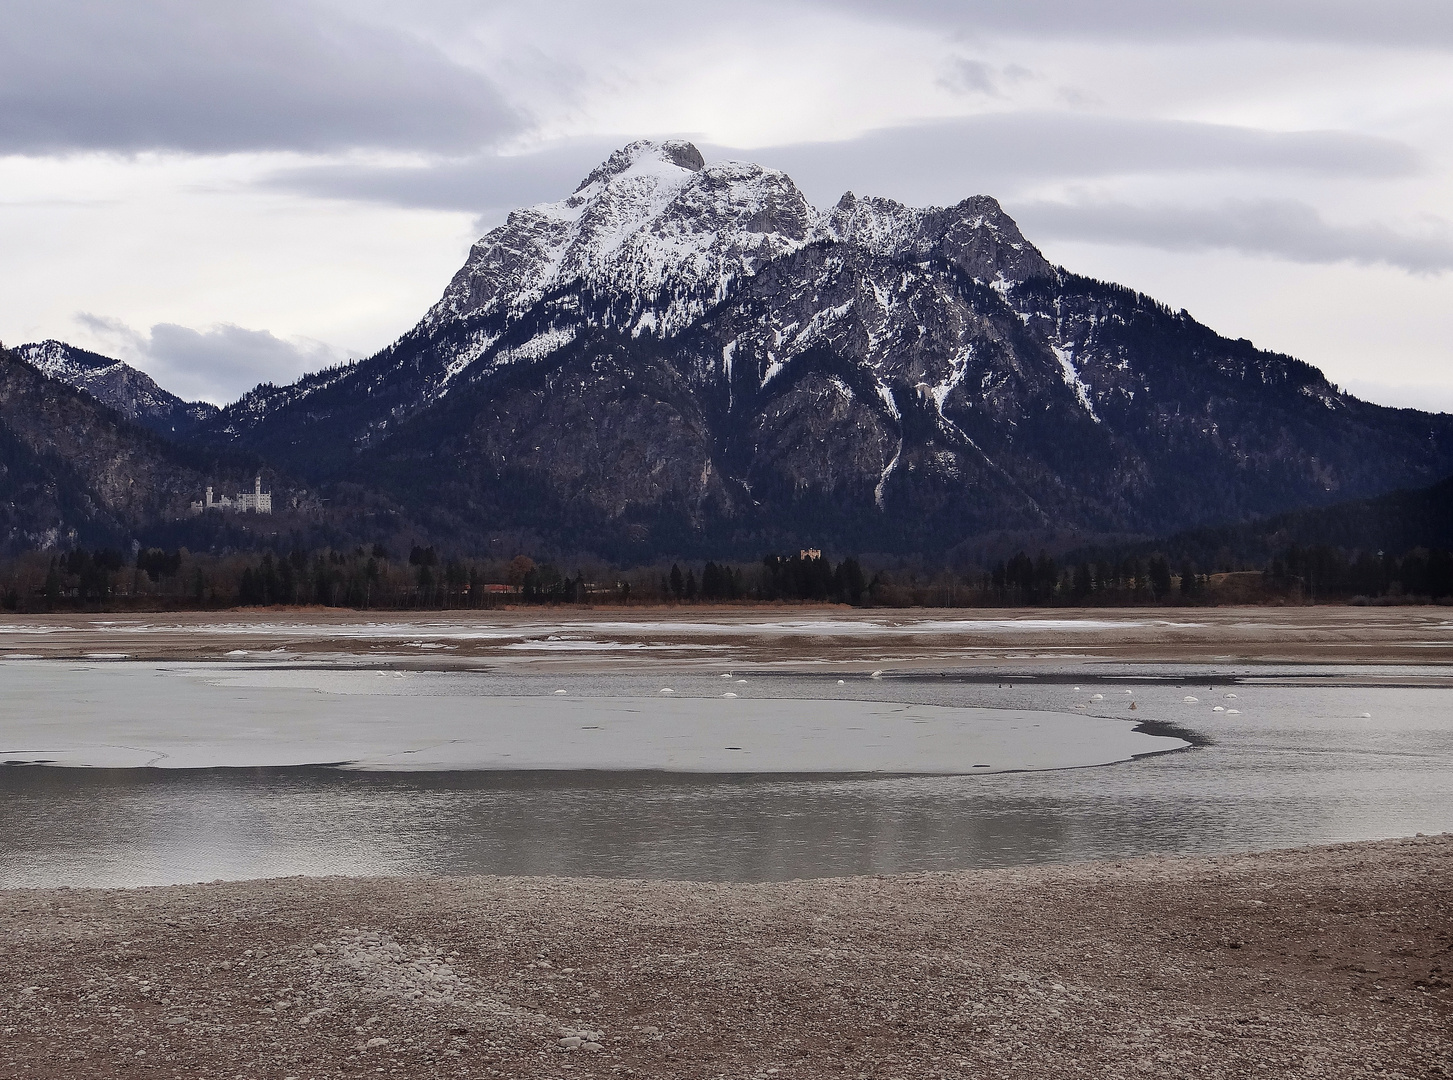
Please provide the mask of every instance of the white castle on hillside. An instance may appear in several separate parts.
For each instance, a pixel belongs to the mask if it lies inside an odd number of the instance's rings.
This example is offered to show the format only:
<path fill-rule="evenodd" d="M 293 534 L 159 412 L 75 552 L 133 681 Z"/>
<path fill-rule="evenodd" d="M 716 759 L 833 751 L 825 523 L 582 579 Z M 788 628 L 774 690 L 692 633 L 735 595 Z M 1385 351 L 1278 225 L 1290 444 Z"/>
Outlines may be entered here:
<path fill-rule="evenodd" d="M 272 492 L 264 493 L 261 489 L 260 475 L 255 478 L 253 492 L 241 492 L 234 498 L 224 497 L 214 500 L 214 489 L 209 485 L 205 490 L 205 501 L 192 501 L 191 506 L 192 513 L 200 513 L 210 509 L 244 511 L 252 511 L 258 513 L 272 513 Z"/>

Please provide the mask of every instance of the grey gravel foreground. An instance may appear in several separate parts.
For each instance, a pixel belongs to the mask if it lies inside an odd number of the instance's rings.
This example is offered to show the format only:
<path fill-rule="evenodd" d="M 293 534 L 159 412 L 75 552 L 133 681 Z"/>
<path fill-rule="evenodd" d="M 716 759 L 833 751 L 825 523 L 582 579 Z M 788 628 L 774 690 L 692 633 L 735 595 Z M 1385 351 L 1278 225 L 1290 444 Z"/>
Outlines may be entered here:
<path fill-rule="evenodd" d="M 132 890 L 13 890 L 0 892 L 0 1076 L 11 1077 L 487 1077 L 1433 1077 L 1453 1075 L 1453 835 L 1207 859 L 1156 858 L 1063 867 L 742 885 L 515 878 L 291 879 Z"/>

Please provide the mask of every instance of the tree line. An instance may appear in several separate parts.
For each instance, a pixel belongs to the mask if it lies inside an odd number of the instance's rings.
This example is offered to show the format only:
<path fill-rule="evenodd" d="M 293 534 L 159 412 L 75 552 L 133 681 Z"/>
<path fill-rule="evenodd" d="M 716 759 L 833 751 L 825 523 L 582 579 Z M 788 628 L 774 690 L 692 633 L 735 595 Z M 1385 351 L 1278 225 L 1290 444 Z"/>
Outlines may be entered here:
<path fill-rule="evenodd" d="M 1009 607 L 1174 605 L 1226 602 L 1442 602 L 1453 598 L 1453 553 L 1420 547 L 1398 555 L 1294 544 L 1274 555 L 1257 571 L 1209 575 L 1187 559 L 1175 565 L 1164 555 L 1057 559 L 1043 551 L 1033 556 L 1024 551 L 985 567 L 961 569 L 895 560 L 868 570 L 856 556 L 835 560 L 813 553 L 765 556 L 759 563 L 693 563 L 623 569 L 597 563 L 566 568 L 521 554 L 509 559 L 470 559 L 439 554 L 434 547 L 414 546 L 405 556 L 377 545 L 346 550 L 325 549 L 207 554 L 178 549 L 78 549 L 57 553 L 29 553 L 0 564 L 0 608 L 11 611 L 197 608 L 277 605 L 401 609 L 482 609 L 521 604 L 678 604 L 752 602 L 829 603 L 860 606 Z M 1229 591 L 1228 578 L 1235 578 L 1240 592 Z"/>
<path fill-rule="evenodd" d="M 1439 602 L 1453 596 L 1453 553 L 1443 549 L 1415 548 L 1398 556 L 1366 551 L 1352 553 L 1327 545 L 1304 546 L 1292 545 L 1272 558 L 1265 572 L 1268 580 L 1275 588 L 1290 595 L 1294 593 L 1310 601 L 1329 600 L 1423 598 Z"/>

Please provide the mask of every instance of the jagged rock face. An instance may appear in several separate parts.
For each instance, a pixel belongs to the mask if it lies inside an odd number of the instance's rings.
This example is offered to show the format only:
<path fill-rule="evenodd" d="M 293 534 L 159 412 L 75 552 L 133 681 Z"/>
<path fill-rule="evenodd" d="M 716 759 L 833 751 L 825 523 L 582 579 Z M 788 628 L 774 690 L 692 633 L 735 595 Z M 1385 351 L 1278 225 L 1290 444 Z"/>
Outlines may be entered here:
<path fill-rule="evenodd" d="M 614 555 L 751 553 L 798 540 L 867 550 L 939 551 L 995 530 L 1159 532 L 1430 482 L 1453 470 L 1453 418 L 1377 408 L 1338 392 L 1311 366 L 1223 338 L 1145 297 L 1051 267 L 992 198 L 977 196 L 950 208 L 918 209 L 848 194 L 828 213 L 813 209 L 786 175 L 750 164 L 706 164 L 688 143 L 635 143 L 613 155 L 563 201 L 519 211 L 478 242 L 440 300 L 414 330 L 374 358 L 281 388 L 263 386 L 209 424 L 210 438 L 249 447 L 304 475 L 379 485 L 465 546 L 490 529 L 523 527 Z"/>
<path fill-rule="evenodd" d="M 217 407 L 205 402 L 187 402 L 163 389 L 149 376 L 125 363 L 54 340 L 18 346 L 13 352 L 44 374 L 88 393 L 126 418 L 168 436 L 183 436 L 218 413 Z"/>

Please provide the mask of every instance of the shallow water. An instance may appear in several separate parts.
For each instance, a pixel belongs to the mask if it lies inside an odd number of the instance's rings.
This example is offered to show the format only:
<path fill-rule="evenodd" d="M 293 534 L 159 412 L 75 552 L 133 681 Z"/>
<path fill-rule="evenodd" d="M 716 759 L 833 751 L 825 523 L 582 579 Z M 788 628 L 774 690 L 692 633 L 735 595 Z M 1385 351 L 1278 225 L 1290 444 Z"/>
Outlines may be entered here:
<path fill-rule="evenodd" d="M 882 702 L 1147 720 L 1181 729 L 1203 746 L 1102 767 L 978 776 L 732 776 L 590 771 L 360 773 L 317 768 L 200 770 L 0 768 L 0 885 L 133 885 L 294 874 L 533 873 L 739 880 L 1015 865 L 1152 853 L 1209 853 L 1453 830 L 1453 691 L 1436 685 L 1440 674 L 1412 668 L 1286 670 L 1187 668 L 1179 676 L 1126 666 L 1093 680 L 1081 672 L 1030 676 L 857 678 L 751 675 L 732 691 L 774 701 Z M 577 698 L 628 699 L 659 690 L 659 676 L 595 674 L 489 676 L 491 693 L 539 697 L 561 687 Z M 363 699 L 389 694 L 413 710 L 472 689 L 453 672 L 397 680 L 382 677 Z M 236 675 L 244 684 L 309 685 L 327 672 L 247 668 Z M 718 697 L 726 680 L 704 675 L 678 680 L 677 694 Z"/>

